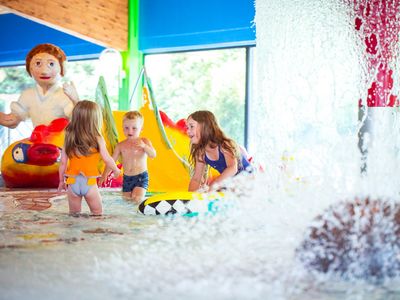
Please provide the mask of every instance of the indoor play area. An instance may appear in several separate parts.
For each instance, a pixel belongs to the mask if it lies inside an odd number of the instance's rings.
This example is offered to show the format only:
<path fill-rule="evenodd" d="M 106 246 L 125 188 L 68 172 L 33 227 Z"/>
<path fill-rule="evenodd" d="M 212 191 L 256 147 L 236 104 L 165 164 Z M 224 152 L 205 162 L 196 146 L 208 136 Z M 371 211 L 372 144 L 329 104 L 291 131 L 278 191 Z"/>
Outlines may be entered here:
<path fill-rule="evenodd" d="M 400 169 L 399 68 L 400 0 L 280 0 L 162 1 L 120 0 L 29 2 L 0 0 L 0 31 L 7 42 L 0 45 L 0 123 L 1 144 L 0 231 L 0 299 L 209 299 L 356 300 L 400 299 L 399 281 L 400 277 Z M 130 110 L 139 110 L 144 120 L 141 136 L 150 139 L 157 156 L 146 159 L 150 180 L 145 199 L 137 203 L 122 197 L 122 175 L 116 178 L 109 176 L 99 187 L 103 208 L 103 215 L 93 215 L 84 200 L 80 215 L 69 215 L 69 199 L 65 191 L 59 191 L 59 170 L 68 119 L 61 117 L 76 100 L 70 81 L 75 81 L 78 94 L 90 97 L 102 110 L 102 135 L 110 155 L 124 138 L 124 114 Z M 188 122 L 188 110 L 213 110 L 222 125 L 247 150 L 253 171 L 228 178 L 219 189 L 188 191 L 196 171 L 190 159 L 190 149 L 196 143 Z M 30 122 L 11 118 L 20 94 L 27 95 L 24 90 L 35 83 L 41 87 L 44 74 L 37 77 L 26 61 L 31 48 L 46 43 L 57 45 L 65 52 L 65 68 L 75 62 L 102 61 L 114 57 L 99 76 L 86 64 L 86 76 L 63 74 L 63 57 L 52 54 L 60 63 L 55 82 L 65 82 L 62 111 L 33 107 Z M 4 87 L 6 68 L 20 68 L 18 72 L 34 80 L 26 81 L 19 92 L 8 97 Z M 217 63 L 211 61 L 211 52 L 234 49 L 235 63 L 224 51 Z M 202 175 L 212 182 L 221 173 L 209 170 Z"/>

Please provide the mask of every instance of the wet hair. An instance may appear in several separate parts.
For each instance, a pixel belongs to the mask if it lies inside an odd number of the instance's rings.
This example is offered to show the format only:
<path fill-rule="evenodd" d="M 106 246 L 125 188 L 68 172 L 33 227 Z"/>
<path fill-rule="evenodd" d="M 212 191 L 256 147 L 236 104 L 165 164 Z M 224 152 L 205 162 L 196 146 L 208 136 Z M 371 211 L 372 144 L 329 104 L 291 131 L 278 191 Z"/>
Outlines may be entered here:
<path fill-rule="evenodd" d="M 130 111 L 126 113 L 125 113 L 123 117 L 123 120 L 130 120 L 141 119 L 143 122 L 143 118 L 144 119 L 142 114 L 138 111 Z"/>
<path fill-rule="evenodd" d="M 87 100 L 82 100 L 77 103 L 73 109 L 71 119 L 65 131 L 65 139 L 64 146 L 66 154 L 70 158 L 73 156 L 86 156 L 92 153 L 94 149 L 99 150 L 98 137 L 101 136 L 102 114 L 100 106 L 95 102 Z"/>
<path fill-rule="evenodd" d="M 66 60 L 66 56 L 63 50 L 57 46 L 56 46 L 52 44 L 47 43 L 43 44 L 40 44 L 31 49 L 29 53 L 27 54 L 26 59 L 26 69 L 29 75 L 31 76 L 30 68 L 30 64 L 34 56 L 40 53 L 46 53 L 51 55 L 55 57 L 58 61 L 60 65 L 60 72 L 61 76 L 64 76 L 65 72 L 64 67 L 64 63 Z"/>
<path fill-rule="evenodd" d="M 240 155 L 240 151 L 236 143 L 231 139 L 226 136 L 218 124 L 216 118 L 212 112 L 205 110 L 197 111 L 189 115 L 187 119 L 190 118 L 199 123 L 200 127 L 200 141 L 196 144 L 191 144 L 189 162 L 194 166 L 196 159 L 203 162 L 204 161 L 205 149 L 207 145 L 218 147 L 218 146 L 222 148 L 232 155 L 237 158 L 239 167 L 241 163 Z"/>

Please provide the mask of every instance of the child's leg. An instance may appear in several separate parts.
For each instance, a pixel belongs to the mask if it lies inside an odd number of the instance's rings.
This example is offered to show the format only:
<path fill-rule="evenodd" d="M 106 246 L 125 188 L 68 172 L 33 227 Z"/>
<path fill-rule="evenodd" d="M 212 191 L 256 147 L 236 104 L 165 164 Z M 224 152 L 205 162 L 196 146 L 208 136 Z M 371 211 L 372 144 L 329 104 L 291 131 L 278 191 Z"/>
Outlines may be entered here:
<path fill-rule="evenodd" d="M 77 196 L 72 190 L 71 186 L 68 186 L 67 194 L 68 198 L 69 208 L 69 213 L 72 214 L 76 214 L 81 212 L 81 206 L 82 196 Z"/>
<path fill-rule="evenodd" d="M 145 189 L 141 187 L 136 187 L 132 190 L 131 194 L 131 198 L 135 203 L 139 203 L 144 200 L 146 192 L 146 189 Z"/>
<path fill-rule="evenodd" d="M 98 188 L 96 184 L 95 184 L 90 187 L 90 188 L 86 195 L 85 194 L 85 199 L 89 207 L 92 214 L 93 215 L 102 215 L 102 200 Z"/>

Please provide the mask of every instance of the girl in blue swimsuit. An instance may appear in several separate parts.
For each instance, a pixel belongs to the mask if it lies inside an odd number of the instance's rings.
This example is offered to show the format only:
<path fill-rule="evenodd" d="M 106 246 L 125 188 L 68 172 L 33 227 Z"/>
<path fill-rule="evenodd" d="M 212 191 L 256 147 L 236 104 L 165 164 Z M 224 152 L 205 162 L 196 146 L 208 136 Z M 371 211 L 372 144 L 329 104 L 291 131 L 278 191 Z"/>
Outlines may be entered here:
<path fill-rule="evenodd" d="M 191 145 L 189 161 L 194 167 L 194 172 L 189 184 L 188 191 L 196 191 L 207 185 L 210 190 L 215 184 L 219 184 L 226 179 L 234 176 L 243 171 L 251 171 L 251 167 L 249 162 L 240 148 L 234 141 L 226 136 L 219 126 L 213 113 L 209 111 L 196 111 L 187 117 L 187 133 L 190 139 Z M 221 174 L 205 183 L 204 176 L 207 170 L 207 166 L 214 168 Z"/>

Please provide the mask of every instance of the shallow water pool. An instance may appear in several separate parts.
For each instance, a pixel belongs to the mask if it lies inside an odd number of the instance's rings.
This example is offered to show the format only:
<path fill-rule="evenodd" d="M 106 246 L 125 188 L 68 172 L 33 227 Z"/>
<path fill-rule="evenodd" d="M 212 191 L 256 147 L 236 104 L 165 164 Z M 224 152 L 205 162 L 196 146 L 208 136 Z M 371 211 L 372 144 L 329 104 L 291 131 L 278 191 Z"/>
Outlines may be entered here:
<path fill-rule="evenodd" d="M 49 191 L 31 191 L 24 202 L 20 197 L 24 192 L 6 191 L 0 195 L 1 218 L 0 251 L 0 279 L 1 299 L 203 299 L 342 299 L 400 299 L 400 292 L 395 281 L 386 282 L 378 286 L 364 282 L 348 282 L 310 274 L 294 261 L 294 252 L 305 225 L 317 209 L 303 208 L 294 188 L 278 201 L 271 190 L 270 196 L 256 197 L 250 194 L 228 195 L 229 200 L 234 204 L 231 208 L 214 215 L 201 215 L 197 217 L 155 217 L 139 215 L 135 205 L 122 199 L 118 191 L 103 191 L 103 199 L 105 215 L 101 217 L 72 217 L 67 214 L 68 206 L 65 195 L 57 195 Z M 27 202 L 39 195 L 51 195 L 51 207 L 40 211 L 27 209 Z M 307 195 L 307 186 L 301 186 L 303 197 Z M 296 219 L 294 215 L 303 216 Z"/>

